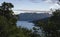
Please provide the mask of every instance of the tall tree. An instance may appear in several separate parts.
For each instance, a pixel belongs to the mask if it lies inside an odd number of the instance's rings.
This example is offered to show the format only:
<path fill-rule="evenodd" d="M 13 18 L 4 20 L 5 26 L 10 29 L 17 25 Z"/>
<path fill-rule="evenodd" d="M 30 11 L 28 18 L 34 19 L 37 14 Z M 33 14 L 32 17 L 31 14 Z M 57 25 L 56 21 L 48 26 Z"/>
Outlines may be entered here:
<path fill-rule="evenodd" d="M 31 37 L 31 33 L 32 35 L 31 31 L 28 30 L 20 27 L 19 29 L 16 25 L 16 21 L 17 21 L 16 17 L 14 17 L 13 12 L 11 8 L 15 7 L 10 3 L 3 2 L 1 6 L 0 7 L 0 37 Z"/>
<path fill-rule="evenodd" d="M 2 9 L 4 10 L 8 10 L 14 7 L 11 3 L 9 3 L 3 2 L 2 5 Z"/>

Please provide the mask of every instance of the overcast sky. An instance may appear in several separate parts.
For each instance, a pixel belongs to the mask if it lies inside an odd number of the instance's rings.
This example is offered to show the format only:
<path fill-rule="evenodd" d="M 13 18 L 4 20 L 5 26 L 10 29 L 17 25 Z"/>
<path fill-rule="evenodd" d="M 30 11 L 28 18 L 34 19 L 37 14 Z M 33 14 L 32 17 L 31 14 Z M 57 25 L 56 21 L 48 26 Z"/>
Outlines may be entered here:
<path fill-rule="evenodd" d="M 57 4 L 58 0 L 0 0 L 0 4 L 5 1 L 6 2 L 10 2 L 14 5 L 14 9 L 26 9 L 29 10 L 27 9 L 32 10 L 48 10 L 52 8 L 55 9 L 56 8 L 60 8 L 60 6 Z"/>

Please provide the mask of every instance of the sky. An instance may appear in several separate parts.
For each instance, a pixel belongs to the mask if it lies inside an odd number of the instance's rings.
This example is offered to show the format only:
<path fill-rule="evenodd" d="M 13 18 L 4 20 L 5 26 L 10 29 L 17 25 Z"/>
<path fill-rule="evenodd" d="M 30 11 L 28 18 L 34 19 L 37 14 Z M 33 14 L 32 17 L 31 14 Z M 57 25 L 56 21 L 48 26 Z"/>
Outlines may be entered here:
<path fill-rule="evenodd" d="M 60 8 L 60 5 L 57 4 L 58 0 L 0 0 L 0 6 L 1 4 L 1 3 L 6 2 L 12 3 L 14 6 L 14 8 L 12 9 L 16 10 L 20 9 L 27 10 L 48 10 L 52 8 L 53 9 L 55 9 Z"/>

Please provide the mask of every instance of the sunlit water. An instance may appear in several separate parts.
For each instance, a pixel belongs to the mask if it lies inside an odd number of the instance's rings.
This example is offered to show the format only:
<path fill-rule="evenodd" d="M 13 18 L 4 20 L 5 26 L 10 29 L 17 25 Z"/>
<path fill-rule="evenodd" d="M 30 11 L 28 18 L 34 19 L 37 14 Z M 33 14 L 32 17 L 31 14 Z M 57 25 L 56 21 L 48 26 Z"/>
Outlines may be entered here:
<path fill-rule="evenodd" d="M 43 19 L 51 16 L 49 13 L 22 13 L 20 14 L 19 15 L 18 21 L 19 20 L 18 22 L 17 20 L 17 26 L 20 26 L 25 28 L 32 29 L 34 27 L 34 23 L 32 22 L 28 22 L 31 21 L 35 21 Z"/>
<path fill-rule="evenodd" d="M 35 24 L 34 23 L 26 21 L 17 21 L 17 23 L 16 23 L 18 27 L 21 26 L 19 27 L 26 28 L 33 31 L 34 33 L 33 27 L 36 27 L 34 26 Z M 39 28 L 40 29 L 36 31 L 38 31 L 37 34 L 41 34 L 39 35 L 44 36 L 44 34 L 43 34 L 41 29 Z"/>
<path fill-rule="evenodd" d="M 51 16 L 51 15 L 47 13 L 35 14 L 37 13 L 34 14 L 30 13 L 32 14 L 25 13 L 27 14 L 23 13 L 25 14 L 20 14 L 19 18 L 19 22 L 18 20 L 16 24 L 17 24 L 17 27 L 21 26 L 19 27 L 30 29 L 28 30 L 32 29 L 32 32 L 33 30 L 34 32 L 33 27 L 35 27 L 37 26 L 33 26 L 36 25 L 32 22 L 28 22 L 30 21 L 34 21 L 43 19 Z M 36 27 L 39 28 L 38 30 L 35 30 L 39 32 L 36 32 L 42 36 L 44 36 L 42 29 L 40 29 L 40 27 Z"/>
<path fill-rule="evenodd" d="M 17 21 L 17 26 L 21 26 L 21 27 L 29 29 L 33 29 L 34 25 L 34 23 L 26 21 Z"/>

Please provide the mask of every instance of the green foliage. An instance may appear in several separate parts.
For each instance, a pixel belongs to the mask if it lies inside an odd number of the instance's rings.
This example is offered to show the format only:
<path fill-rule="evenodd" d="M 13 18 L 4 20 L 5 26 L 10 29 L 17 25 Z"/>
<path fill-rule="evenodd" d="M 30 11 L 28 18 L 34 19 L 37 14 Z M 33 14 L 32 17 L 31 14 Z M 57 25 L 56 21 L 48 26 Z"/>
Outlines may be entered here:
<path fill-rule="evenodd" d="M 39 25 L 44 32 L 46 36 L 47 37 L 60 37 L 60 10 L 57 10 L 53 12 L 53 16 L 52 16 L 48 19 L 46 21 L 42 21 L 42 20 L 37 22 L 36 24 L 37 24 L 38 27 Z"/>
<path fill-rule="evenodd" d="M 12 4 L 13 3 L 9 3 L 3 2 L 2 5 L 2 9 L 4 10 L 8 10 L 14 7 Z"/>
<path fill-rule="evenodd" d="M 17 18 L 16 20 L 16 18 L 14 14 L 13 16 L 13 11 L 10 9 L 14 7 L 11 3 L 7 3 L 5 2 L 1 4 L 3 5 L 1 6 L 0 7 L 0 37 L 31 37 L 32 36 L 31 33 L 32 35 L 31 31 L 28 30 L 20 27 L 19 29 L 16 25 Z"/>

